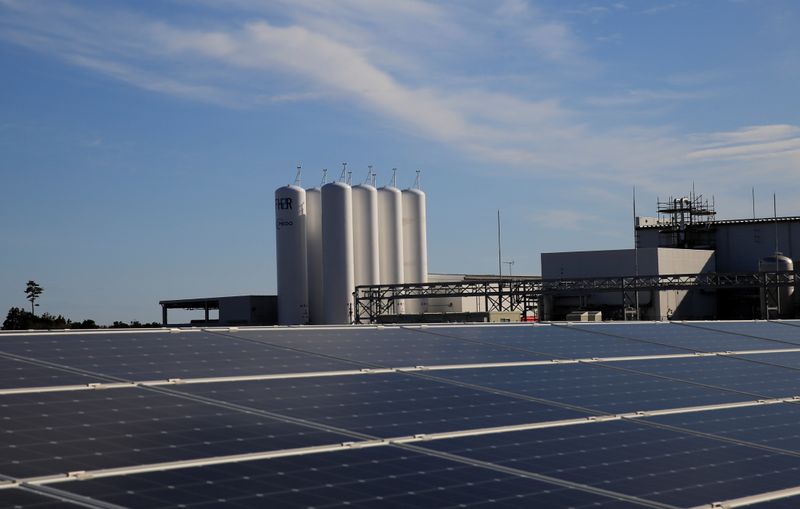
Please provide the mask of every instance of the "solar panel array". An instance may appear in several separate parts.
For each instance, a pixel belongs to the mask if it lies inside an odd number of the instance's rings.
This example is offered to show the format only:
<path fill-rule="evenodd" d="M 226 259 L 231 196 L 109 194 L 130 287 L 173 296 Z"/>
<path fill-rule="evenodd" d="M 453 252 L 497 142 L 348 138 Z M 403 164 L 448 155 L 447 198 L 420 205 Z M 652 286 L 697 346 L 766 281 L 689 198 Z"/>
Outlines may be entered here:
<path fill-rule="evenodd" d="M 31 508 L 72 507 L 339 507 L 550 507 L 597 508 L 800 507 L 800 321 L 595 324 L 247 328 L 0 334 L 0 506 Z"/>

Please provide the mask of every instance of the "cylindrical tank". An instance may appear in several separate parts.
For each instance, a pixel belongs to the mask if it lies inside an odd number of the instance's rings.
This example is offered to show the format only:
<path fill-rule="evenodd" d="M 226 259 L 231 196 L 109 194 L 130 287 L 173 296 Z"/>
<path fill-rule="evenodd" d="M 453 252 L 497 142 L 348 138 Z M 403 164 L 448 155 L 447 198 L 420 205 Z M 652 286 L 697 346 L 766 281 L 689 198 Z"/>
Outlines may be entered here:
<path fill-rule="evenodd" d="M 403 237 L 402 192 L 395 187 L 387 186 L 378 189 L 378 216 L 380 284 L 404 284 L 403 250 Z M 401 315 L 405 310 L 404 301 L 396 301 L 394 312 Z"/>
<path fill-rule="evenodd" d="M 307 244 L 306 239 L 306 191 L 299 186 L 289 185 L 275 190 L 276 240 L 278 307 L 278 323 L 282 325 L 301 324 L 308 324 Z"/>
<path fill-rule="evenodd" d="M 352 208 L 352 188 L 343 182 L 332 182 L 324 185 L 321 190 L 322 206 L 322 240 L 323 262 L 322 272 L 323 290 L 323 324 L 350 324 L 353 318 L 354 264 Z"/>
<path fill-rule="evenodd" d="M 370 184 L 352 186 L 353 241 L 354 257 L 354 285 L 380 285 L 379 264 L 378 198 L 377 189 Z"/>
<path fill-rule="evenodd" d="M 761 288 L 761 299 L 762 317 L 767 318 L 783 318 L 793 316 L 793 303 L 794 285 L 780 286 L 777 285 L 774 278 L 770 278 L 767 274 L 767 286 Z M 759 273 L 768 274 L 778 272 L 793 271 L 793 261 L 789 258 L 779 253 L 774 254 L 776 255 L 764 257 L 758 261 L 758 269 Z"/>
<path fill-rule="evenodd" d="M 316 187 L 306 190 L 306 228 L 307 248 L 309 323 L 314 324 L 323 324 L 323 297 L 322 274 L 323 259 L 322 242 L 322 216 L 321 189 Z"/>
<path fill-rule="evenodd" d="M 426 283 L 428 271 L 427 264 L 426 202 L 424 193 L 420 188 L 402 190 L 403 243 L 404 279 L 406 283 Z M 427 302 L 416 299 L 408 299 L 405 305 L 407 313 L 420 313 L 426 311 Z"/>

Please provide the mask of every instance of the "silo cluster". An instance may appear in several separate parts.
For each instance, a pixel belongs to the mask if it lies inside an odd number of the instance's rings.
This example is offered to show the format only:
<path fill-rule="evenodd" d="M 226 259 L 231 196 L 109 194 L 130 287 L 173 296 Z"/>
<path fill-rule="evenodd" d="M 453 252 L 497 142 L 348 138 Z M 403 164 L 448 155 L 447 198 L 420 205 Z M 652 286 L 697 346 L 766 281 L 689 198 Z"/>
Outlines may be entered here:
<path fill-rule="evenodd" d="M 342 179 L 305 190 L 297 185 L 287 185 L 276 190 L 276 235 L 279 324 L 351 324 L 356 313 L 353 293 L 357 285 L 427 283 L 427 252 L 425 194 L 416 182 L 414 187 L 400 191 L 393 183 L 376 189 L 372 170 L 365 184 L 351 185 Z M 397 303 L 394 313 L 422 313 L 425 309 L 423 301 L 411 301 L 404 306 Z"/>

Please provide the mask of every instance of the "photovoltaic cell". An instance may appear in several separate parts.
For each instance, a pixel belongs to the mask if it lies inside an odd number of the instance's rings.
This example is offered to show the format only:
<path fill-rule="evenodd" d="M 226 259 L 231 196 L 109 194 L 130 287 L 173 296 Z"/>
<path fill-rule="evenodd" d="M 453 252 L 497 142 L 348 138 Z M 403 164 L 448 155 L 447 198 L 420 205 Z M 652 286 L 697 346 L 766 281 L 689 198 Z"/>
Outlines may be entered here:
<path fill-rule="evenodd" d="M 101 500 L 134 508 L 161 508 L 181 506 L 224 505 L 234 507 L 265 507 L 278 505 L 289 508 L 371 507 L 392 508 L 423 507 L 475 507 L 598 508 L 632 509 L 641 506 L 605 497 L 447 460 L 388 447 L 197 468 L 168 472 L 161 472 L 62 484 L 60 488 Z"/>
<path fill-rule="evenodd" d="M 438 334 L 428 334 L 413 329 L 391 328 L 377 329 L 376 328 L 296 331 L 292 330 L 270 330 L 240 331 L 233 333 L 239 337 L 253 339 L 378 366 L 389 367 L 446 364 L 460 364 L 517 361 L 546 360 L 547 356 L 500 347 L 472 343 Z"/>
<path fill-rule="evenodd" d="M 591 364 L 565 364 L 561 365 L 531 366 L 437 371 L 433 374 L 438 377 L 527 395 L 607 413 L 620 413 L 668 408 L 714 404 L 750 400 L 754 398 L 726 391 L 701 387 L 678 381 L 666 380 Z"/>
<path fill-rule="evenodd" d="M 485 436 L 426 442 L 423 447 L 568 480 L 678 506 L 687 507 L 796 486 L 800 469 L 800 457 L 769 452 L 762 450 L 628 422 L 616 421 L 589 425 L 543 429 Z"/>
<path fill-rule="evenodd" d="M 603 324 L 581 325 L 572 325 L 575 327 L 625 337 L 651 341 L 680 348 L 703 352 L 718 352 L 738 350 L 759 350 L 776 348 L 776 343 L 772 341 L 747 337 L 720 331 L 716 331 L 675 323 L 648 323 L 610 324 Z"/>
<path fill-rule="evenodd" d="M 266 410 L 381 437 L 392 437 L 425 433 L 430 433 L 586 417 L 587 414 L 445 383 L 402 374 L 352 376 L 187 385 L 178 388 L 183 392 Z"/>
<path fill-rule="evenodd" d="M 481 325 L 469 327 L 430 327 L 429 331 L 456 337 L 478 340 L 506 346 L 529 349 L 541 353 L 548 358 L 577 358 L 652 355 L 685 353 L 680 349 L 634 341 L 629 339 L 612 337 L 599 334 L 590 334 L 586 330 L 572 327 L 531 324 L 526 326 L 514 325 Z M 602 331 L 604 329 L 590 329 Z"/>
<path fill-rule="evenodd" d="M 177 333 L 94 333 L 34 336 L 14 336 L 3 338 L 2 350 L 19 355 L 35 358 L 128 380 L 137 380 L 262 374 L 353 369 L 357 367 L 353 364 L 301 353 L 282 350 L 220 334 L 196 331 Z"/>
<path fill-rule="evenodd" d="M 800 431 L 797 426 L 800 421 L 800 404 L 782 403 L 695 413 L 669 415 L 647 418 L 646 421 L 669 425 L 703 433 L 707 433 L 800 453 Z"/>
<path fill-rule="evenodd" d="M 99 378 L 62 371 L 57 369 L 39 366 L 22 361 L 0 357 L 0 389 L 27 387 L 36 387 L 66 385 L 77 385 L 104 381 Z"/>
<path fill-rule="evenodd" d="M 0 397 L 0 421 L 2 425 L 0 436 L 0 474 L 18 478 L 55 474 L 69 471 L 98 469 L 213 456 L 319 445 L 345 441 L 346 437 L 239 411 L 226 409 L 140 389 L 133 388 L 72 392 L 7 395 Z"/>

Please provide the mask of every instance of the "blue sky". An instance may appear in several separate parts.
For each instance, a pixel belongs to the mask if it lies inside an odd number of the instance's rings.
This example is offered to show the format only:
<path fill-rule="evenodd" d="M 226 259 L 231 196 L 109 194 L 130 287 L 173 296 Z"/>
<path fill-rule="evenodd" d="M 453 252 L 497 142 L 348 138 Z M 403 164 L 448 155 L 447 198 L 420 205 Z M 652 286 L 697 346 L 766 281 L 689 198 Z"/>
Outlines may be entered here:
<path fill-rule="evenodd" d="M 372 163 L 382 184 L 397 166 L 399 184 L 410 187 L 418 168 L 428 197 L 429 267 L 432 272 L 496 272 L 496 210 L 502 210 L 505 260 L 515 260 L 514 273 L 538 274 L 540 252 L 631 247 L 631 189 L 637 187 L 639 213 L 653 216 L 657 197 L 686 194 L 692 188 L 715 198 L 720 218 L 747 217 L 751 214 L 751 188 L 755 186 L 758 215 L 770 215 L 774 191 L 780 215 L 800 215 L 800 30 L 800 4 L 794 1 L 569 1 L 228 0 L 140 2 L 0 0 L 0 298 L 0 311 L 24 303 L 24 282 L 33 278 L 45 287 L 40 310 L 78 319 L 92 318 L 100 322 L 160 319 L 158 299 L 276 292 L 272 196 L 275 188 L 293 181 L 297 163 L 304 167 L 304 185 L 318 184 L 322 167 L 337 175 L 343 160 L 361 181 Z"/>

